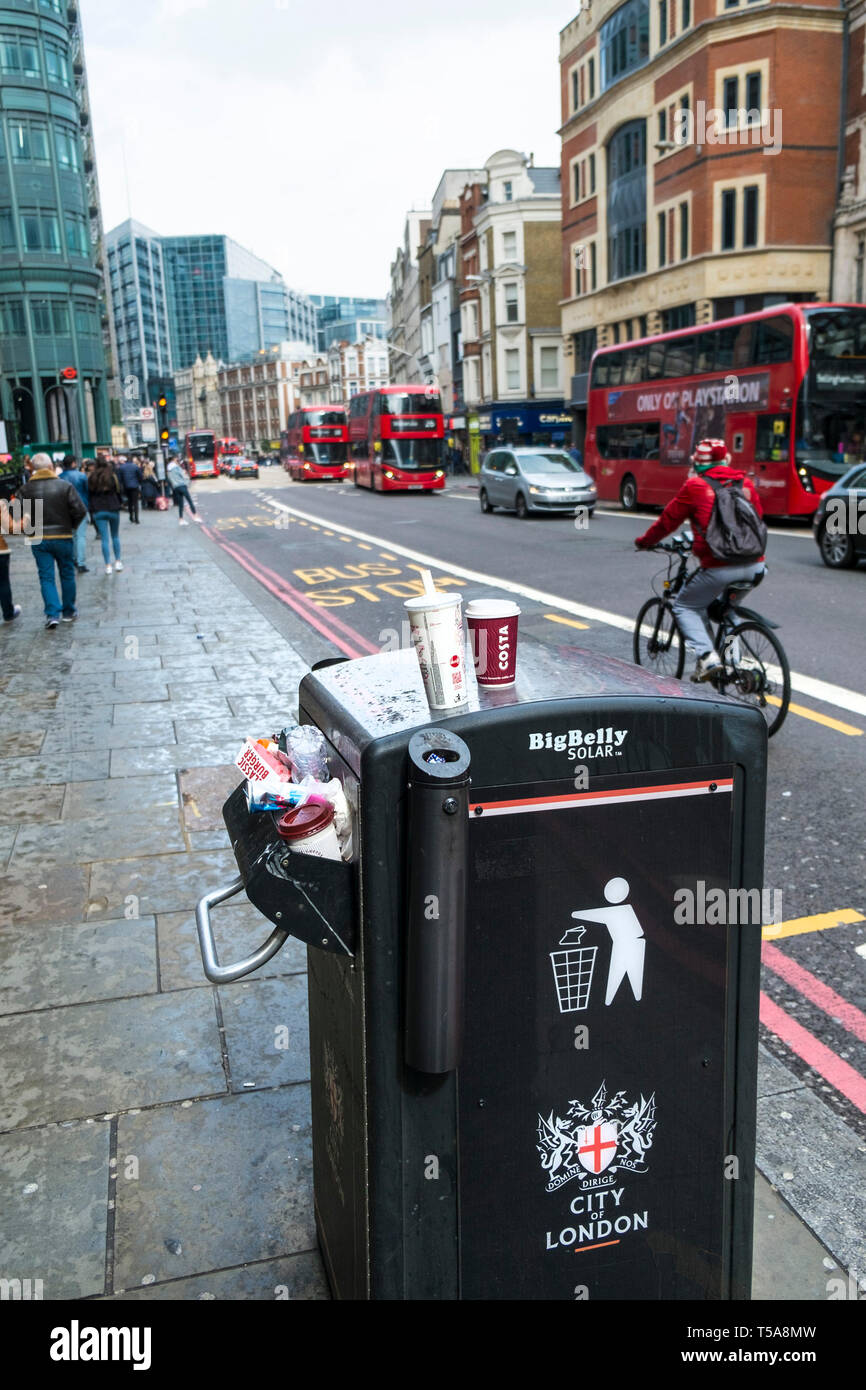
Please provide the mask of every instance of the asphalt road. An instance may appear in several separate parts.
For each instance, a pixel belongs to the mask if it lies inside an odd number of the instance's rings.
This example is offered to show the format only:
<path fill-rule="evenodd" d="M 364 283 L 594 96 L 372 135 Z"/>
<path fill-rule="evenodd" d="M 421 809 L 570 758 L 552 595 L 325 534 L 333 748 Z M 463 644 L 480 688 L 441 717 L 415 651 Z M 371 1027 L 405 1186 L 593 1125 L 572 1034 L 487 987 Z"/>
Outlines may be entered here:
<path fill-rule="evenodd" d="M 481 515 L 476 492 L 464 484 L 437 495 L 372 495 L 345 484 L 295 484 L 274 467 L 255 481 L 222 479 L 197 483 L 194 490 L 211 541 L 282 603 L 293 641 L 309 663 L 339 652 L 357 656 L 400 643 L 404 603 L 429 559 L 439 588 L 458 588 L 466 599 L 496 591 L 502 581 L 541 593 L 520 596 L 520 630 L 555 647 L 571 644 L 631 661 L 631 623 L 661 565 L 660 556 L 635 553 L 632 539 L 648 526 L 650 517 L 600 508 L 587 529 L 578 529 L 570 517 L 544 517 L 521 522 L 509 514 Z M 774 943 L 784 958 L 762 972 L 765 993 L 797 1026 L 785 1041 L 769 1026 L 763 1038 L 790 1069 L 807 1078 L 848 1125 L 866 1139 L 866 737 L 866 643 L 863 638 L 866 567 L 834 573 L 823 566 L 808 529 L 774 527 L 768 549 L 770 575 L 749 602 L 778 623 L 794 677 L 793 706 L 784 727 L 770 743 L 765 886 L 780 893 L 784 922 L 831 913 L 825 930 L 813 924 Z M 840 912 L 852 919 L 837 925 Z"/>

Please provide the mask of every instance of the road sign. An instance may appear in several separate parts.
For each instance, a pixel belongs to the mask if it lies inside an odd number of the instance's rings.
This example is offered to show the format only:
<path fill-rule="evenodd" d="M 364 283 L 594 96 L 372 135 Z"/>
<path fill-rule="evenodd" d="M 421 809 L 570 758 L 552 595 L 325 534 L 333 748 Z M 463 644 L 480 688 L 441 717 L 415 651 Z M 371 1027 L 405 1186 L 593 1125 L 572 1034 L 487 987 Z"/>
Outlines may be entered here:
<path fill-rule="evenodd" d="M 73 382 L 78 379 L 78 369 L 72 366 L 68 366 L 61 369 L 60 374 L 64 381 Z"/>
<path fill-rule="evenodd" d="M 153 407 L 141 407 L 139 411 L 139 419 L 143 421 L 146 420 L 152 421 L 155 417 L 155 411 Z"/>

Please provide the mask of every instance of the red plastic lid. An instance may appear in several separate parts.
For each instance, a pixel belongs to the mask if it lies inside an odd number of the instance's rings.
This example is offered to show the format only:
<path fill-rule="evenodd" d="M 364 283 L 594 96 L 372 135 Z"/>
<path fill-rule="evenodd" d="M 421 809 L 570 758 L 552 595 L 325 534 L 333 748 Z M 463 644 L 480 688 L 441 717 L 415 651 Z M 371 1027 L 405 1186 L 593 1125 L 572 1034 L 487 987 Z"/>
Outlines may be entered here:
<path fill-rule="evenodd" d="M 310 836 L 326 829 L 334 821 L 334 808 L 330 804 L 322 805 L 308 803 L 298 808 L 286 811 L 277 822 L 277 829 L 280 836 L 289 841 Z"/>

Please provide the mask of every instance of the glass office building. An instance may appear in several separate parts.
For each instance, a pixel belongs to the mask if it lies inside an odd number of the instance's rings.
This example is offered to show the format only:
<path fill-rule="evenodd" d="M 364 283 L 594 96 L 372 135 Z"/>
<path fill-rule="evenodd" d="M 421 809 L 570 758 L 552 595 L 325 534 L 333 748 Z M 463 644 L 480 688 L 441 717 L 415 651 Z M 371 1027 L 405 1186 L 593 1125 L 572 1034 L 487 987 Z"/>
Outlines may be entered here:
<path fill-rule="evenodd" d="M 386 338 L 386 300 L 349 297 L 314 295 L 310 297 L 318 318 L 318 351 L 323 354 L 333 342 L 344 341 L 354 343 L 367 337 Z"/>
<path fill-rule="evenodd" d="M 108 381 L 111 358 L 104 298 L 102 230 L 78 6 L 71 0 L 11 0 L 0 4 L 0 355 L 0 415 L 13 424 L 16 442 L 22 446 L 79 444 L 92 453 L 94 444 L 111 441 Z"/>
<path fill-rule="evenodd" d="M 130 219 L 106 235 L 109 284 L 124 418 L 134 416 L 142 406 L 150 405 L 166 387 L 174 373 L 168 327 L 168 309 L 162 246 L 159 236 L 141 223 Z"/>

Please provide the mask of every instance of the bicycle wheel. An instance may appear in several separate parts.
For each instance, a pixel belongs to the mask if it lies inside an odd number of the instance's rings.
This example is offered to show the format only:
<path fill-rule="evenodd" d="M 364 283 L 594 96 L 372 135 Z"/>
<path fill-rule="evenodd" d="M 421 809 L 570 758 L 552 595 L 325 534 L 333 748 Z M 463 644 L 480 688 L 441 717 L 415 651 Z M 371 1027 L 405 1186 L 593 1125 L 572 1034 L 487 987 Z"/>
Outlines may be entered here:
<path fill-rule="evenodd" d="M 637 617 L 633 639 L 633 655 L 635 663 L 662 675 L 681 679 L 685 661 L 685 645 L 671 607 L 661 599 L 653 597 L 644 604 Z"/>
<path fill-rule="evenodd" d="M 719 681 L 719 688 L 760 708 L 768 727 L 768 736 L 775 734 L 784 722 L 789 707 L 791 688 L 789 664 L 782 644 L 773 631 L 757 622 L 747 621 L 730 630 L 724 640 L 721 653 L 724 664 L 724 672 Z"/>

